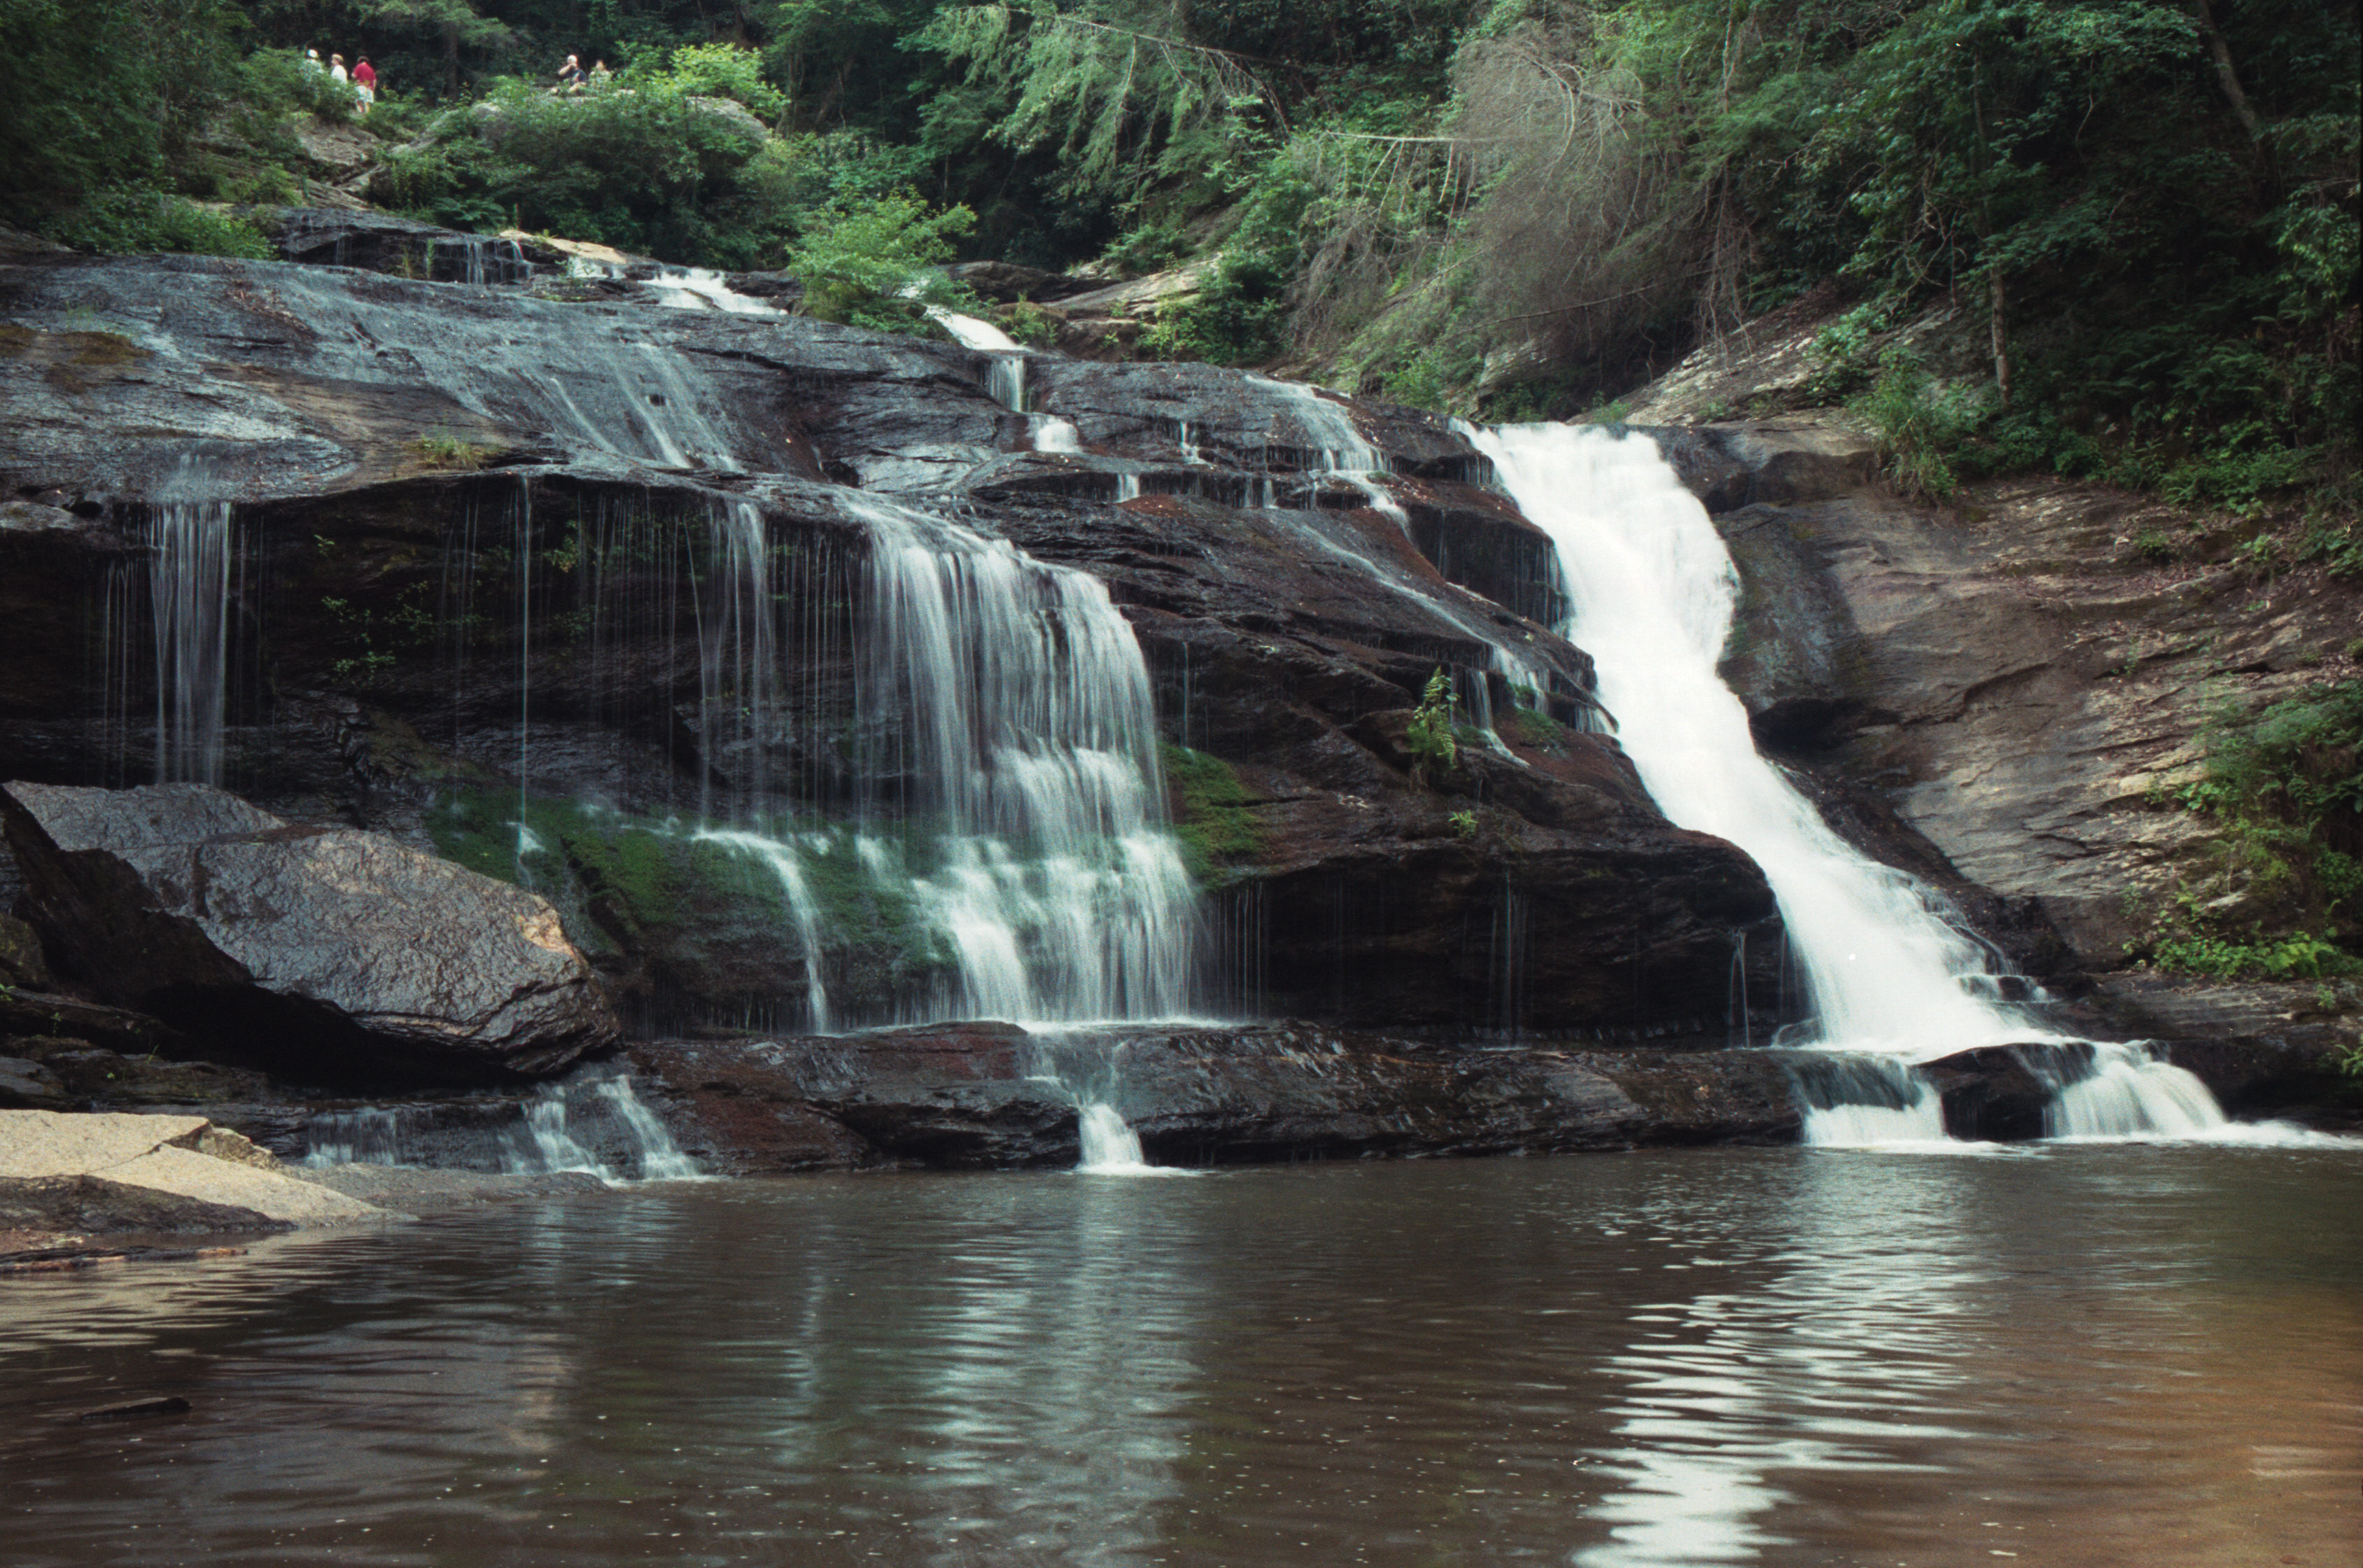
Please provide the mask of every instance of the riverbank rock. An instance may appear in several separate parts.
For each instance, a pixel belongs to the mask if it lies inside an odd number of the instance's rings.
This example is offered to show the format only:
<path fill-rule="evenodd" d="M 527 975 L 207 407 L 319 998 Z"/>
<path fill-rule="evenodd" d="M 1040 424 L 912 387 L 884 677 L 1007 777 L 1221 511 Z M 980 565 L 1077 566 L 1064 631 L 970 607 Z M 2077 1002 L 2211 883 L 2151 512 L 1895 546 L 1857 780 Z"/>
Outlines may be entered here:
<path fill-rule="evenodd" d="M 51 949 L 76 978 L 113 1002 L 151 1013 L 223 1053 L 268 1062 L 310 1081 L 407 1073 L 475 1078 L 546 1075 L 615 1038 L 616 1025 L 587 962 L 565 938 L 555 913 L 543 899 L 364 831 L 292 825 L 218 790 L 186 784 L 114 791 L 17 784 L 0 793 L 7 836 L 28 883 L 24 901 Z"/>
<path fill-rule="evenodd" d="M 377 1207 L 281 1173 L 275 1160 L 239 1135 L 216 1128 L 203 1118 L 122 1114 L 61 1115 L 38 1110 L 0 1110 L 0 1230 L 78 1234 L 280 1230 L 383 1220 L 387 1215 Z"/>

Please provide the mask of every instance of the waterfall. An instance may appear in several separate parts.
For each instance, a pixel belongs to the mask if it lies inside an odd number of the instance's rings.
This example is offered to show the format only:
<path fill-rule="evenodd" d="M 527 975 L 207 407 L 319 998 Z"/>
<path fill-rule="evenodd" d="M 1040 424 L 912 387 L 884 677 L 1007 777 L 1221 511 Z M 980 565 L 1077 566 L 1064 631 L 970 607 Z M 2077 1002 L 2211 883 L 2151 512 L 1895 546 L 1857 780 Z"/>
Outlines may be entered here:
<path fill-rule="evenodd" d="M 541 1085 L 531 1099 L 516 1104 L 512 1117 L 491 1116 L 464 1102 L 452 1106 L 365 1106 L 315 1114 L 306 1123 L 304 1167 L 317 1169 L 349 1163 L 476 1169 L 511 1174 L 589 1173 L 607 1182 L 693 1179 L 701 1173 L 652 1110 L 638 1099 L 628 1076 L 616 1075 Z M 603 1158 L 603 1147 L 617 1158 Z"/>
<path fill-rule="evenodd" d="M 661 305 L 681 308 L 717 310 L 728 314 L 753 316 L 777 316 L 783 313 L 762 301 L 733 291 L 721 272 L 707 269 L 661 265 L 649 283 Z"/>
<path fill-rule="evenodd" d="M 150 526 L 150 592 L 153 617 L 156 704 L 156 781 L 217 784 L 221 782 L 234 556 L 231 504 L 226 499 L 191 497 L 185 492 L 205 488 L 211 475 L 193 460 L 184 463 L 171 488 L 184 494 L 158 503 Z"/>
<path fill-rule="evenodd" d="M 1717 673 L 1736 604 L 1737 575 L 1711 519 L 1647 439 L 1560 425 L 1467 431 L 1525 515 L 1555 539 L 1572 608 L 1569 635 L 1594 656 L 1601 697 L 1619 721 L 1619 740 L 1670 821 L 1731 840 L 1758 862 L 1776 894 L 1805 983 L 1814 1039 L 1822 1049 L 1886 1059 L 1883 1073 L 1972 1047 L 2056 1040 L 1991 993 L 1985 951 L 1951 921 L 1942 899 L 1914 878 L 1859 855 L 1825 826 L 1817 810 L 1756 750 L 1744 707 Z M 1850 1096 L 1808 1110 L 1808 1140 L 1861 1141 L 1943 1136 L 1936 1095 L 1898 1084 L 1880 1096 Z M 2196 1078 L 2180 1091 L 2206 1097 Z"/>
<path fill-rule="evenodd" d="M 955 1016 L 1080 1020 L 1178 1016 L 1189 1002 L 1197 923 L 1195 894 L 1164 817 L 1148 674 L 1136 638 L 1097 577 L 1034 562 L 1006 542 L 874 497 L 848 495 L 843 504 L 869 528 L 871 545 L 869 628 L 860 662 L 860 706 L 893 754 L 880 757 L 872 776 L 901 781 L 903 810 L 941 823 L 941 838 L 915 845 L 935 863 L 906 868 L 920 910 L 955 951 L 960 995 L 945 1000 Z M 887 870 L 893 848 L 872 838 L 862 851 L 871 865 Z"/>
<path fill-rule="evenodd" d="M 931 306 L 926 313 L 964 346 L 987 352 L 986 386 L 989 395 L 1003 406 L 1017 413 L 1025 410 L 1026 371 L 1026 351 L 1018 343 L 990 323 Z"/>

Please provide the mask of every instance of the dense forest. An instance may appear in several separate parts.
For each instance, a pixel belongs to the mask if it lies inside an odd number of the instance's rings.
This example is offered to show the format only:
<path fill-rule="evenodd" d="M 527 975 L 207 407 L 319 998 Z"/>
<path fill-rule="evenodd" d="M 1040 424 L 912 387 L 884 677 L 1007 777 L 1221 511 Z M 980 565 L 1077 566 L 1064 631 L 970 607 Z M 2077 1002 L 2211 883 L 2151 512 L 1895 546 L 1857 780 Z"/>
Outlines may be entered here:
<path fill-rule="evenodd" d="M 351 117 L 349 97 L 304 64 L 305 50 L 371 57 L 381 77 L 373 204 L 463 229 L 545 231 L 678 262 L 802 273 L 810 310 L 879 326 L 926 326 L 897 299 L 955 257 L 1124 277 L 1199 261 L 1202 285 L 1165 309 L 1139 348 L 1165 357 L 1285 367 L 1396 400 L 1503 418 L 1602 411 L 1690 350 L 1803 295 L 1825 311 L 1815 401 L 1850 401 L 1889 436 L 1903 483 L 1937 497 L 1980 474 L 2031 469 L 2101 476 L 2202 505 L 2302 505 L 2329 523 L 2308 537 L 2353 569 L 2357 389 L 2357 6 L 2217 0 L 1115 0 L 1006 5 L 906 0 L 0 0 L 0 57 L 16 81 L 0 101 L 1 217 L 79 247 L 260 252 L 251 209 L 303 200 L 290 117 Z M 567 55 L 609 69 L 587 93 L 549 91 Z M 1950 339 L 1895 332 L 1946 306 Z"/>

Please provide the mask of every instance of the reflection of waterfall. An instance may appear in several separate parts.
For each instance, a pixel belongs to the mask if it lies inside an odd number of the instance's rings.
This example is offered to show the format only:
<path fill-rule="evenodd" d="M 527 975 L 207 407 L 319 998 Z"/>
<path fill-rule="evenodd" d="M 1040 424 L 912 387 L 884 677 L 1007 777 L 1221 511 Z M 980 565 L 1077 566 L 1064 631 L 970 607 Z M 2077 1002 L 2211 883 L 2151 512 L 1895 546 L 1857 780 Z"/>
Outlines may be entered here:
<path fill-rule="evenodd" d="M 150 526 L 150 588 L 154 618 L 156 699 L 156 770 L 158 782 L 221 783 L 234 549 L 230 502 L 184 497 L 160 501 Z M 189 466 L 173 488 L 198 488 L 205 479 Z"/>
<path fill-rule="evenodd" d="M 1763 1229 L 1785 1239 L 1781 1272 L 1760 1284 L 1639 1306 L 1626 1349 L 1603 1358 L 1602 1368 L 1623 1387 L 1606 1411 L 1618 1442 L 1603 1452 L 1597 1473 L 1614 1484 L 1587 1512 L 1611 1525 L 1609 1541 L 1576 1552 L 1577 1568 L 1681 1568 L 1764 1561 L 1766 1551 L 1790 1543 L 1767 1517 L 1802 1501 L 1794 1484 L 1820 1475 L 1903 1473 L 1936 1462 L 1974 1432 L 1951 1424 L 1975 1326 L 1959 1321 L 1979 1295 L 1980 1255 L 1950 1221 L 1958 1172 L 1977 1162 L 1927 1162 L 1893 1166 L 1903 1190 L 1866 1183 L 1858 1165 L 1817 1165 L 1775 1185 L 1778 1218 Z M 1661 1212 L 1616 1218 L 1670 1233 L 1652 1239 L 1713 1251 L 1733 1232 L 1755 1236 L 1753 1206 L 1735 1204 L 1706 1227 L 1694 1216 Z"/>
<path fill-rule="evenodd" d="M 1729 556 L 1706 513 L 1647 439 L 1559 425 L 1470 432 L 1528 517 L 1554 537 L 1573 606 L 1570 636 L 1594 655 L 1603 700 L 1620 720 L 1620 740 L 1659 806 L 1674 823 L 1734 841 L 1761 866 L 1776 895 L 1809 992 L 1815 1036 L 1825 1047 L 1920 1062 L 1976 1046 L 2053 1039 L 1990 992 L 1987 952 L 1960 931 L 1941 898 L 1914 878 L 1858 855 L 1826 827 L 1816 809 L 1756 751 L 1746 712 L 1716 670 L 1733 617 L 1737 582 Z M 1856 1101 L 1807 1133 L 1852 1142 L 1886 1134 L 1941 1137 L 1941 1116 L 1934 1094 L 1900 1095 L 1903 1104 Z"/>

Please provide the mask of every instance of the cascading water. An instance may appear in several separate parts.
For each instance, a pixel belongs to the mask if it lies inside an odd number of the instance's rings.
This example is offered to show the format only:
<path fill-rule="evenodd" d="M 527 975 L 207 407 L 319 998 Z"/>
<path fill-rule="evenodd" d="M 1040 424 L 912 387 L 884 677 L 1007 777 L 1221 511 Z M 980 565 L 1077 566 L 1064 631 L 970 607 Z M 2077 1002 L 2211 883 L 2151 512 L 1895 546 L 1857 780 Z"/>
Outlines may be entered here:
<path fill-rule="evenodd" d="M 306 1167 L 322 1168 L 349 1163 L 454 1166 L 513 1174 L 589 1173 L 607 1182 L 693 1179 L 702 1174 L 653 1111 L 639 1100 L 627 1075 L 545 1084 L 505 1118 L 438 1111 L 428 1106 L 364 1107 L 316 1114 L 305 1127 Z"/>
<path fill-rule="evenodd" d="M 732 290 L 723 273 L 707 269 L 663 266 L 649 281 L 649 286 L 657 293 L 660 304 L 679 308 L 711 309 L 735 315 L 774 316 L 783 314 L 771 305 Z"/>
<path fill-rule="evenodd" d="M 218 784 L 221 781 L 234 558 L 231 503 L 225 499 L 199 497 L 210 475 L 194 463 L 185 464 L 170 487 L 174 498 L 159 501 L 150 528 L 151 556 L 149 574 L 155 651 L 157 781 Z"/>
<path fill-rule="evenodd" d="M 1173 1017 L 1185 1010 L 1193 975 L 1197 920 L 1194 889 L 1163 816 L 1149 677 L 1136 638 L 1096 577 L 1033 562 L 1011 546 L 946 520 L 867 496 L 845 502 L 871 532 L 871 610 L 859 697 L 865 715 L 884 721 L 897 756 L 882 758 L 877 776 L 905 781 L 904 809 L 942 823 L 941 838 L 912 845 L 936 863 L 910 866 L 910 885 L 928 924 L 947 939 L 956 959 L 959 995 L 940 1000 L 956 1016 L 1078 1020 Z M 893 851 L 872 839 L 864 857 L 882 867 Z"/>
<path fill-rule="evenodd" d="M 1944 1137 L 1938 1097 L 1909 1072 L 1909 1064 L 1979 1046 L 2055 1040 L 2055 1037 L 1991 995 L 1986 954 L 1949 921 L 1932 890 L 1852 851 L 1755 747 L 1744 707 L 1717 673 L 1736 601 L 1736 573 L 1713 522 L 1647 439 L 1561 425 L 1463 430 L 1493 463 L 1508 494 L 1555 541 L 1573 610 L 1569 635 L 1593 654 L 1602 700 L 1618 718 L 1620 742 L 1670 821 L 1732 840 L 1757 861 L 1775 891 L 1808 992 L 1814 1033 L 1821 1049 L 1859 1054 L 1864 1068 L 1889 1083 L 1889 1093 L 1848 1095 L 1808 1111 L 1808 1141 L 1850 1142 Z M 2196 1079 L 2172 1068 L 2181 1097 L 2203 1099 L 2218 1123 L 2223 1118 Z"/>
<path fill-rule="evenodd" d="M 992 324 L 932 306 L 927 313 L 962 345 L 989 353 L 986 386 L 989 395 L 999 404 L 1014 412 L 1023 412 L 1026 403 L 1026 363 L 1025 349 Z"/>
<path fill-rule="evenodd" d="M 1395 566 L 1328 536 L 1316 518 L 1308 517 L 1297 530 L 1303 539 L 1326 554 L 1349 562 L 1391 591 L 1444 620 L 1470 641 L 1490 650 L 1488 671 L 1457 684 L 1457 692 L 1478 728 L 1491 738 L 1495 729 L 1487 673 L 1502 676 L 1514 692 L 1543 693 L 1550 688 L 1549 672 L 1501 635 L 1481 612 L 1455 605 L 1427 584 Z M 1318 444 L 1307 450 L 1318 462 L 1309 471 L 1318 477 L 1335 477 L 1360 490 L 1371 508 L 1387 517 L 1408 535 L 1410 519 L 1403 506 L 1371 475 L 1387 471 L 1383 454 L 1366 441 L 1345 409 L 1309 386 L 1249 375 L 1248 382 L 1286 396 L 1295 416 Z M 1276 509 L 1268 481 L 1260 503 L 1265 509 Z"/>

